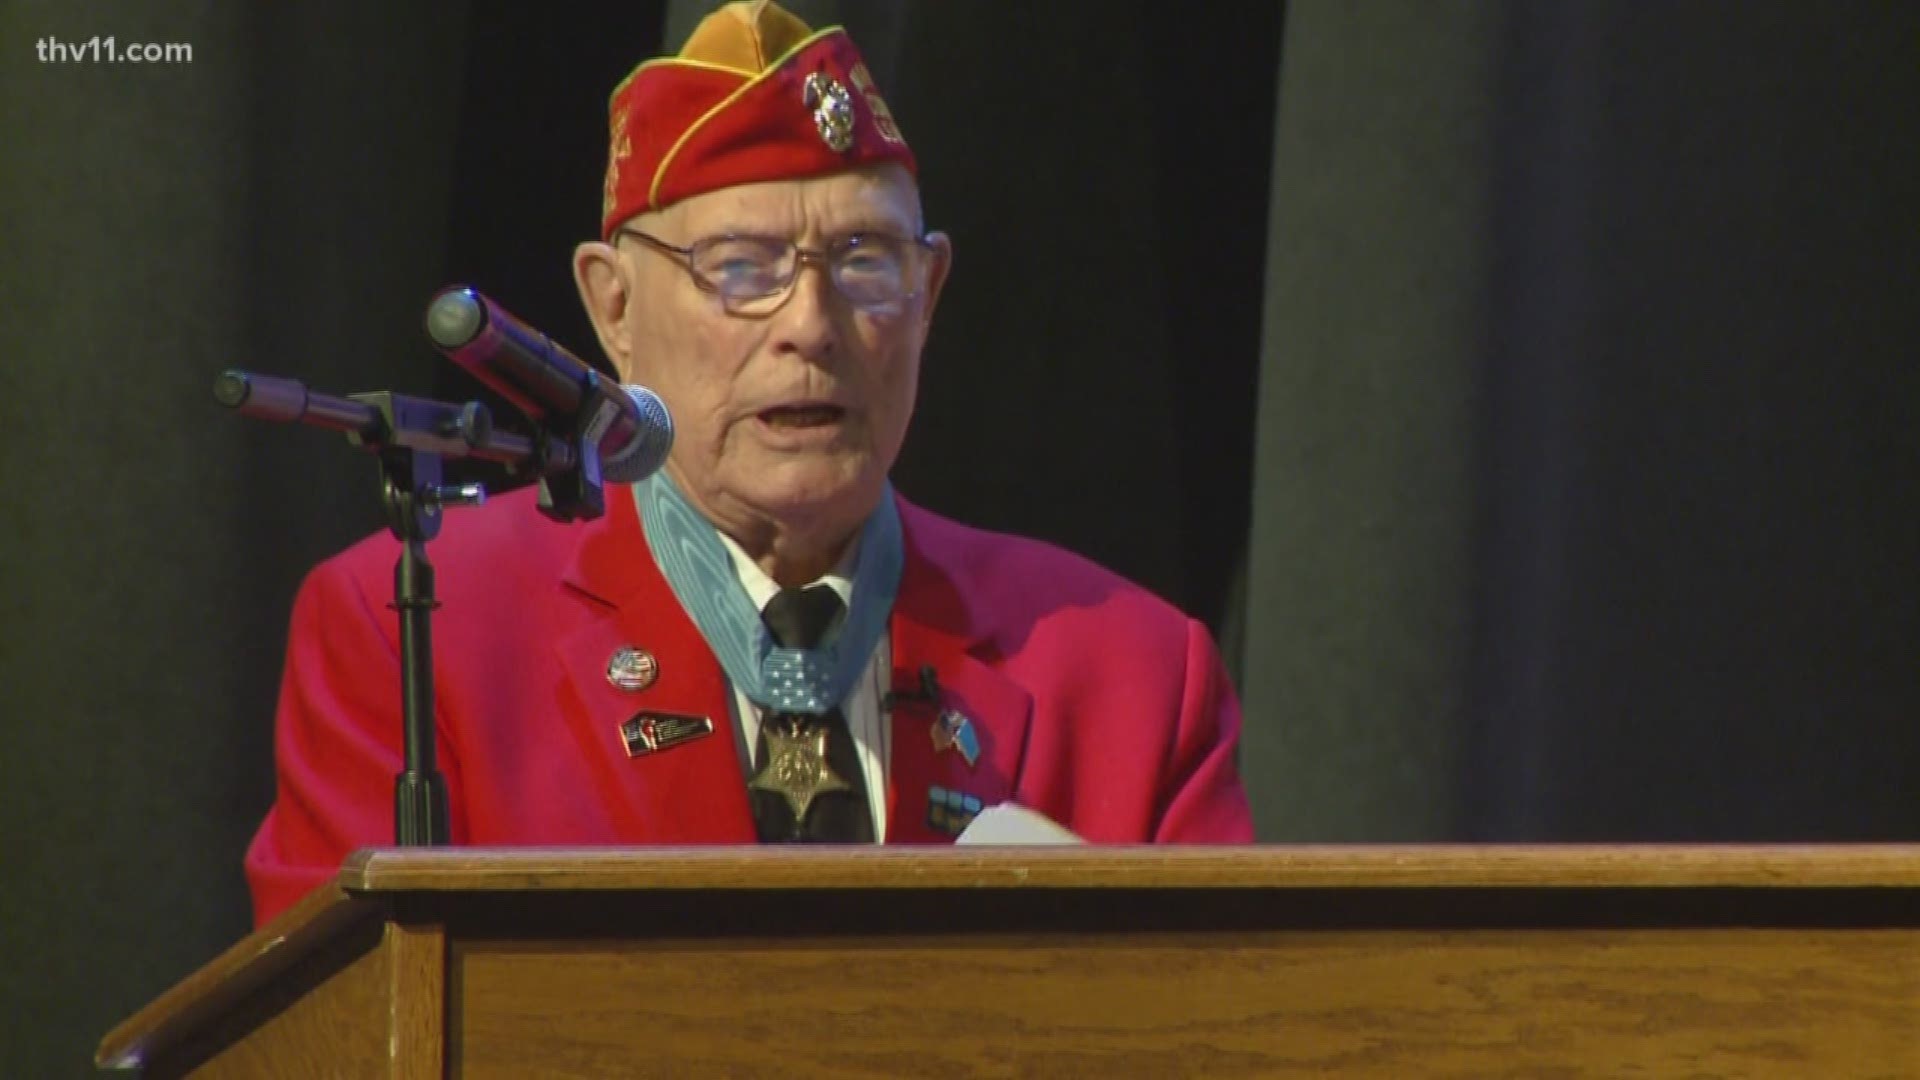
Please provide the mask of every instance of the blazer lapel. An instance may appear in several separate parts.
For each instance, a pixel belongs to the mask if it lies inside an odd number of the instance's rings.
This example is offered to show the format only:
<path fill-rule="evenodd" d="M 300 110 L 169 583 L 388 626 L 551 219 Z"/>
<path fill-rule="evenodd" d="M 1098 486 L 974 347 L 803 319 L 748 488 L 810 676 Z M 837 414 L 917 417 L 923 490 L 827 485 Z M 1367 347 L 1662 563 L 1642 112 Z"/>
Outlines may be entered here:
<path fill-rule="evenodd" d="M 590 525 L 563 580 L 584 596 L 593 613 L 555 642 L 556 658 L 564 679 L 563 713 L 597 784 L 607 793 L 618 842 L 638 844 L 752 843 L 756 838 L 730 715 L 731 692 L 719 664 L 678 603 L 652 559 L 628 488 L 610 488 L 606 517 Z M 645 712 L 709 719 L 713 732 L 651 752 L 630 756 L 620 726 Z M 655 659 L 657 675 L 651 685 L 636 691 L 613 686 L 606 671 L 610 658 L 624 646 L 643 650 Z"/>
<path fill-rule="evenodd" d="M 950 843 L 971 812 L 1006 801 L 1013 794 L 1024 755 L 1032 708 L 1031 694 L 971 653 L 980 632 L 957 588 L 915 539 L 910 507 L 901 505 L 906 548 L 903 573 L 890 626 L 893 695 L 890 713 L 891 734 L 886 843 Z M 935 736 L 944 712 L 962 718 L 978 740 L 978 755 L 970 762 L 959 744 Z M 918 699 L 924 669 L 932 670 L 937 700 Z"/>

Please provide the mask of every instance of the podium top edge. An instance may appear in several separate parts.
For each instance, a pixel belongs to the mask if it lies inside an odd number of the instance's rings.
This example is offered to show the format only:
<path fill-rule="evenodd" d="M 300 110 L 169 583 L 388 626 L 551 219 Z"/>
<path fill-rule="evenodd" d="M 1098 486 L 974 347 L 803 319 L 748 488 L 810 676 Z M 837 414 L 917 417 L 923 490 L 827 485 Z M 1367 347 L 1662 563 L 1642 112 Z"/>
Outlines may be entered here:
<path fill-rule="evenodd" d="M 345 861 L 337 885 L 351 893 L 551 890 L 1074 889 L 1717 888 L 1892 888 L 1920 886 L 1920 844 L 1786 845 L 1448 845 L 1324 845 L 1227 847 L 1109 846 L 971 847 L 393 848 L 362 849 Z"/>

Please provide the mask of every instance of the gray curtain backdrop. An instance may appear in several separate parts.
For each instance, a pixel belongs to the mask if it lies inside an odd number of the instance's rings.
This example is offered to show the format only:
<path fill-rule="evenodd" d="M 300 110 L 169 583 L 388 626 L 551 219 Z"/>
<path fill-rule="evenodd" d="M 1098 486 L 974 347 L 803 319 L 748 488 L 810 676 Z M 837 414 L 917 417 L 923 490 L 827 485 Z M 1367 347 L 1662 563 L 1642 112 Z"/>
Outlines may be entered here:
<path fill-rule="evenodd" d="M 1913 838 L 1920 785 L 1915 377 L 1920 6 L 1894 3 L 1332 2 L 955 4 L 928 0 L 798 0 L 804 18 L 851 27 L 920 156 L 929 218 L 959 249 L 898 484 L 932 508 L 1075 548 L 1152 587 L 1220 629 L 1246 704 L 1245 770 L 1265 840 Z M 418 336 L 423 300 L 448 279 L 471 281 L 586 355 L 592 343 L 565 272 L 570 245 L 595 231 L 606 93 L 635 61 L 681 39 L 707 5 L 660 1 L 541 9 L 494 0 L 407 5 L 82 4 L 20 1 L 0 17 L 0 458 L 9 495 L 0 514 L 0 857 L 0 1072 L 80 1076 L 101 1033 L 245 932 L 239 856 L 271 794 L 270 720 L 291 595 L 308 565 L 379 526 L 372 466 L 331 435 L 229 418 L 210 404 L 211 376 L 226 365 L 289 374 L 334 393 L 379 388 L 474 396 Z M 41 65 L 36 39 L 191 42 L 191 65 Z"/>
<path fill-rule="evenodd" d="M 1242 680 L 1248 723 L 1244 765 L 1264 781 L 1251 791 L 1263 837 L 1293 840 L 1449 837 L 1464 781 L 1461 744 L 1473 605 L 1471 561 L 1478 371 L 1487 347 L 1489 233 L 1499 213 L 1491 180 L 1499 5 L 1405 2 L 1325 3 L 1290 3 L 1276 127 Z"/>
<path fill-rule="evenodd" d="M 1297 0 L 1289 5 L 1276 132 L 1243 688 L 1250 721 L 1245 756 L 1263 837 L 1276 840 L 1910 839 L 1920 832 L 1920 490 L 1919 379 L 1920 203 L 1920 5 L 1887 3 L 1451 3 Z"/>

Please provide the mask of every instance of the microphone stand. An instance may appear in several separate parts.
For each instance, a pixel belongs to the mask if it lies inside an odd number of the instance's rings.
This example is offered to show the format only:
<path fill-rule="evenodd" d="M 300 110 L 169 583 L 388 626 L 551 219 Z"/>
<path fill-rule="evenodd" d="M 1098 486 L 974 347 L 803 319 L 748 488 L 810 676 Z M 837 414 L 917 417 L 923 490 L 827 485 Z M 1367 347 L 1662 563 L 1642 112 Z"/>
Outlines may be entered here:
<path fill-rule="evenodd" d="M 393 608 L 397 611 L 400 628 L 404 750 L 404 765 L 395 782 L 395 843 L 404 846 L 440 846 L 451 842 L 445 780 L 437 768 L 431 632 L 431 616 L 436 607 L 434 570 L 426 554 L 426 542 L 438 536 L 445 506 L 483 504 L 486 492 L 478 483 L 451 489 L 443 484 L 443 459 L 439 453 L 376 439 L 365 444 L 377 451 L 388 530 L 403 544 L 395 566 Z M 390 400 L 375 407 L 385 419 L 393 413 Z"/>
<path fill-rule="evenodd" d="M 543 478 L 541 505 L 551 516 L 598 517 L 603 504 L 597 447 L 578 432 L 566 440 L 545 432 L 535 439 L 493 429 L 490 412 L 477 400 L 458 405 L 384 391 L 340 397 L 312 392 L 298 381 L 229 370 L 215 379 L 215 400 L 246 415 L 282 422 L 301 422 L 346 432 L 350 442 L 377 454 L 388 529 L 403 547 L 395 566 L 393 607 L 400 622 L 404 765 L 395 782 L 395 843 L 404 846 L 441 846 L 451 842 L 445 781 L 436 764 L 431 617 L 438 604 L 426 543 L 439 535 L 445 508 L 483 504 L 487 493 L 481 484 L 443 484 L 443 459 L 471 456 L 533 470 Z"/>

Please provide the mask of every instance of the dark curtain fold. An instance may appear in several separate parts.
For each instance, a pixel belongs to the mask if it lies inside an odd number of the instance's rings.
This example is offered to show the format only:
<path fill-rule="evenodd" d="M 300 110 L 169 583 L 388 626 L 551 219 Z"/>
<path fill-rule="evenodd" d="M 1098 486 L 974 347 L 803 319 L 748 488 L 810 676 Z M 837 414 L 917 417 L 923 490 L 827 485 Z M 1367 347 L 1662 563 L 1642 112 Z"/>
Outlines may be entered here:
<path fill-rule="evenodd" d="M 327 392 L 427 386 L 418 333 L 420 302 L 441 279 L 465 38 L 465 6 L 452 2 L 395 6 L 21 3 L 0 8 L 0 136 L 9 148 L 0 175 L 0 428 L 9 489 L 0 537 L 5 748 L 0 761 L 7 880 L 0 898 L 0 1040 L 9 1076 L 85 1076 L 93 1045 L 108 1027 L 232 943 L 250 923 L 238 860 L 272 793 L 271 722 L 291 594 L 308 565 L 380 525 L 376 472 L 337 435 L 274 428 L 221 413 L 210 396 L 214 374 L 228 366 L 293 376 Z M 190 43 L 192 62 L 168 65 L 40 64 L 31 49 L 37 38 L 84 39 Z"/>
<path fill-rule="evenodd" d="M 1487 404 L 1478 435 L 1486 493 L 1477 522 L 1477 628 L 1469 696 L 1473 718 L 1468 836 L 1534 839 L 1864 840 L 1920 837 L 1920 664 L 1920 431 L 1912 417 L 1920 395 L 1920 214 L 1920 63 L 1920 6 L 1876 3 L 1512 4 L 1500 32 L 1495 191 L 1501 210 L 1491 237 L 1492 329 L 1481 378 Z"/>

